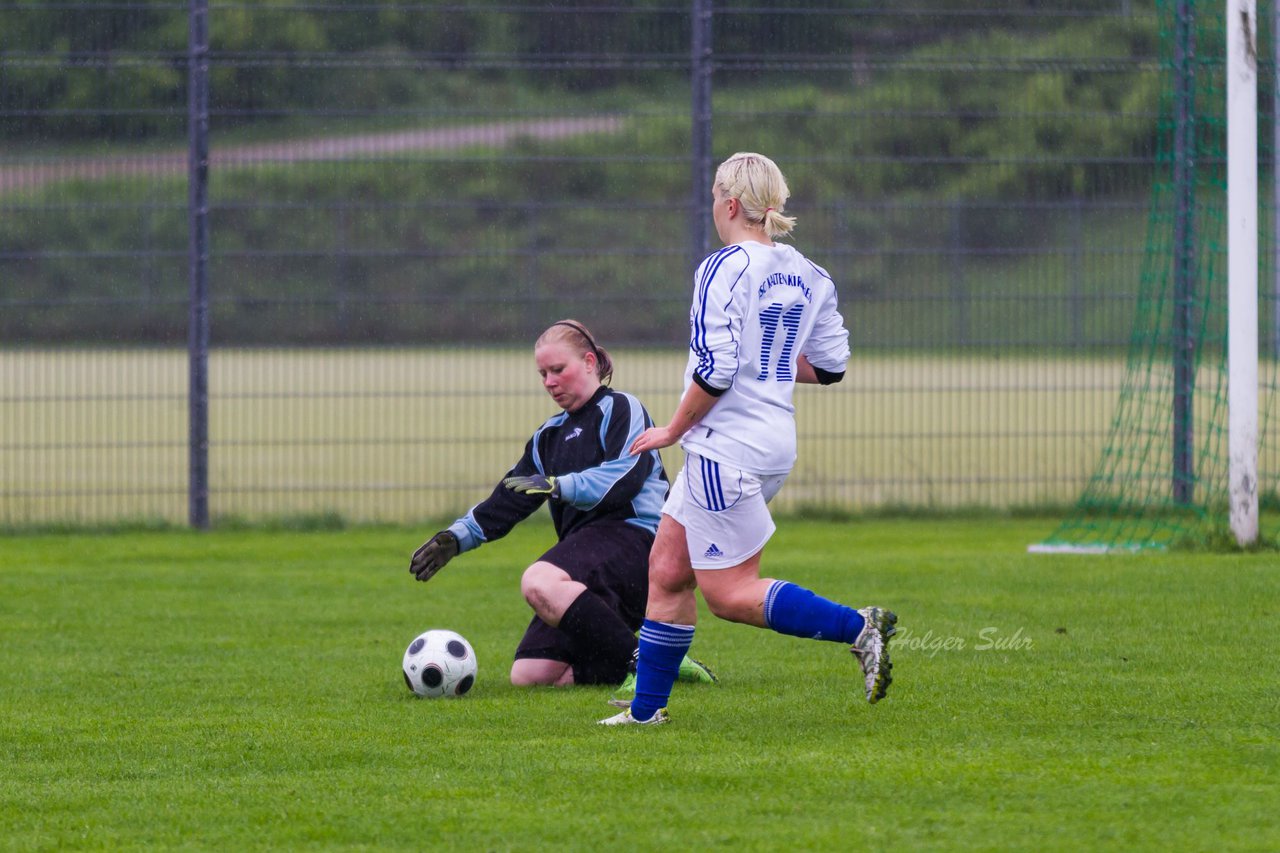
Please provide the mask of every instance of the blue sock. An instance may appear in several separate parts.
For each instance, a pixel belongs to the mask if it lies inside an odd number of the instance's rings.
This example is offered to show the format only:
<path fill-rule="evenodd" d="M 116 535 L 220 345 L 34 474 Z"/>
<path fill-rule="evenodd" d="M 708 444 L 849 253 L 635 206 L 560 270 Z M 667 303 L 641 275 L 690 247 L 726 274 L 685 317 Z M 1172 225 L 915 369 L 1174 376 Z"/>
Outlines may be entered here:
<path fill-rule="evenodd" d="M 680 664 L 691 645 L 695 627 L 661 622 L 645 619 L 639 633 L 639 651 L 635 695 L 630 706 L 632 715 L 637 720 L 649 720 L 658 709 L 666 707 L 673 686 L 677 678 Z"/>
<path fill-rule="evenodd" d="M 764 603 L 764 616 L 769 627 L 776 632 L 793 636 L 852 644 L 862 630 L 865 620 L 856 610 L 821 597 L 809 590 L 786 581 L 775 581 L 767 590 Z"/>

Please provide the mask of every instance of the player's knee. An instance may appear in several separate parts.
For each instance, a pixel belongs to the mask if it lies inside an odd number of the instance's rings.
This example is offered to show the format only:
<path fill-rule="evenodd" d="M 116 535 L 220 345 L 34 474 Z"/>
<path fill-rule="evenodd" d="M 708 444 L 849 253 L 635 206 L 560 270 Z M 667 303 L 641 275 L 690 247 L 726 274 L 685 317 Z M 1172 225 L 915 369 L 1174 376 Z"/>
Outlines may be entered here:
<path fill-rule="evenodd" d="M 568 664 L 554 660 L 521 658 L 513 662 L 509 677 L 512 685 L 518 687 L 541 686 L 558 686 L 572 682 L 572 667 Z"/>
<path fill-rule="evenodd" d="M 518 687 L 539 686 L 551 683 L 546 680 L 541 680 L 535 675 L 523 670 L 513 667 L 510 674 L 510 683 L 514 686 Z"/>
<path fill-rule="evenodd" d="M 694 588 L 696 581 L 692 572 L 673 562 L 655 562 L 650 563 L 649 578 L 650 590 L 669 595 L 677 595 Z"/>
<path fill-rule="evenodd" d="M 521 577 L 520 586 L 521 593 L 525 600 L 529 601 L 531 596 L 538 587 L 538 580 L 536 574 L 531 567 L 525 571 Z"/>
<path fill-rule="evenodd" d="M 540 563 L 536 563 L 526 569 L 521 578 L 521 592 L 523 597 L 531 606 L 535 606 L 546 599 L 549 585 L 556 580 L 553 573 L 547 570 L 546 566 Z"/>
<path fill-rule="evenodd" d="M 550 675 L 545 666 L 540 666 L 539 662 L 522 659 L 517 659 L 512 665 L 509 678 L 512 685 L 518 687 L 535 686 L 547 684 Z"/>

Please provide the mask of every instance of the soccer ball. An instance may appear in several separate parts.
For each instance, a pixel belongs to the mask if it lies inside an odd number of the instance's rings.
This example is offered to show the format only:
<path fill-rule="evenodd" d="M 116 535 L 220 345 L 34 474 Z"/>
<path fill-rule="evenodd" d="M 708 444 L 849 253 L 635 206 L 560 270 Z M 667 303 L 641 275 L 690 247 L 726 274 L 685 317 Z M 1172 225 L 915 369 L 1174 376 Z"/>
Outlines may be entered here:
<path fill-rule="evenodd" d="M 477 672 L 477 658 L 471 646 L 464 637 L 453 631 L 436 629 L 423 632 L 411 642 L 404 654 L 402 668 L 406 685 L 417 695 L 430 698 L 462 696 L 470 690 L 474 683 Z"/>

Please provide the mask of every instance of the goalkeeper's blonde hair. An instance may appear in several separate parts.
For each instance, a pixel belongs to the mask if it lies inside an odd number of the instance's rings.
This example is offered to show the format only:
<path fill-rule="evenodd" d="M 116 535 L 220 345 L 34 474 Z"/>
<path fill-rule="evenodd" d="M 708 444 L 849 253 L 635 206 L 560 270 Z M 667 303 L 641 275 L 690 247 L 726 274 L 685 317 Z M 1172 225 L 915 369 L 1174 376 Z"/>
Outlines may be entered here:
<path fill-rule="evenodd" d="M 547 343 L 556 342 L 568 345 L 581 356 L 591 352 L 596 360 L 595 371 L 598 379 L 606 385 L 611 379 L 613 372 L 613 361 L 607 350 L 597 344 L 594 337 L 582 323 L 573 319 L 562 319 L 554 323 L 541 334 L 535 343 L 535 349 Z"/>
<path fill-rule="evenodd" d="M 717 170 L 713 187 L 719 196 L 739 199 L 748 222 L 760 225 L 771 240 L 789 235 L 796 223 L 795 217 L 785 216 L 782 212 L 790 193 L 786 180 L 778 166 L 769 157 L 753 152 L 739 152 L 724 161 Z"/>

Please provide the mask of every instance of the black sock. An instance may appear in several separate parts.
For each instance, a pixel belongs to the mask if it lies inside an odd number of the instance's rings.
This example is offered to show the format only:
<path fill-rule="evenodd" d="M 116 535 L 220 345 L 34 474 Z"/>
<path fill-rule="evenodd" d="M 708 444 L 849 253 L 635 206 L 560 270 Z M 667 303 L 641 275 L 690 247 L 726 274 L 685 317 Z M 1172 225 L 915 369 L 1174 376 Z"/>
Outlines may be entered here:
<path fill-rule="evenodd" d="M 624 680 L 634 651 L 637 647 L 637 639 L 620 616 L 600 598 L 589 590 L 585 590 L 571 603 L 560 619 L 559 628 L 570 639 L 574 656 L 573 667 L 575 684 L 619 684 Z"/>

